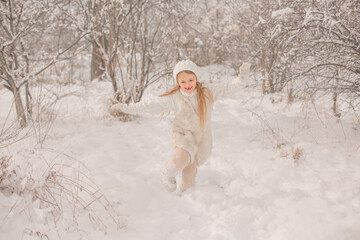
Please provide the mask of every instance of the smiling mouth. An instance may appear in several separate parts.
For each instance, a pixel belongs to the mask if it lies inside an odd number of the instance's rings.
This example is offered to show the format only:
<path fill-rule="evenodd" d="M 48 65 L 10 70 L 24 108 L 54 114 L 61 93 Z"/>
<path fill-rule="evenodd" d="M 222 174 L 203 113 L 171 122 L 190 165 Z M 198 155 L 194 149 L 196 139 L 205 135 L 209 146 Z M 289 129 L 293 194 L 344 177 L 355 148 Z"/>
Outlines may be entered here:
<path fill-rule="evenodd" d="M 184 88 L 188 91 L 189 91 L 193 88 L 191 87 L 189 88 Z"/>

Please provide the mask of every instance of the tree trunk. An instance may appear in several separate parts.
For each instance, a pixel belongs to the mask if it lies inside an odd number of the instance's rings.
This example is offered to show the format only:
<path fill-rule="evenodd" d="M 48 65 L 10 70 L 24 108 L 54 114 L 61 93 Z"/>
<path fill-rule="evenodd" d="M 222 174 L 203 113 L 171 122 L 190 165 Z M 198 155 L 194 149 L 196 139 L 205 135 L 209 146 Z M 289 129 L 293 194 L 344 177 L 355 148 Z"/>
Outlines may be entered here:
<path fill-rule="evenodd" d="M 289 103 L 289 104 L 293 102 L 294 99 L 293 94 L 293 88 L 291 87 L 288 91 L 288 96 L 287 103 Z"/>
<path fill-rule="evenodd" d="M 27 111 L 30 117 L 31 115 L 32 117 L 32 103 L 31 96 L 29 88 L 29 85 L 27 81 L 25 84 L 25 88 L 26 104 Z"/>
<path fill-rule="evenodd" d="M 21 97 L 20 93 L 16 87 L 12 89 L 12 92 L 14 96 L 15 103 L 18 119 L 21 127 L 24 128 L 26 127 L 26 121 L 24 108 Z"/>
<path fill-rule="evenodd" d="M 265 73 L 265 50 L 262 51 L 261 60 L 260 59 L 261 63 L 261 68 L 262 70 L 261 69 L 262 79 L 262 92 L 265 96 L 266 92 L 266 88 Z"/>
<path fill-rule="evenodd" d="M 22 129 L 26 127 L 26 122 L 25 111 L 24 106 L 22 101 L 20 91 L 19 93 L 19 88 L 17 87 L 15 82 L 11 76 L 5 72 L 6 74 L 7 80 L 6 78 L 7 85 L 5 85 L 7 89 L 8 89 L 13 93 L 14 99 L 17 115 L 18 120 Z"/>
<path fill-rule="evenodd" d="M 91 68 L 91 81 L 99 77 L 104 73 L 105 65 L 100 52 L 101 50 L 97 47 L 96 43 L 93 43 L 92 45 L 92 49 Z"/>
<path fill-rule="evenodd" d="M 338 112 L 337 105 L 338 93 L 339 77 L 338 71 L 336 71 L 335 78 L 336 83 L 333 94 L 333 110 L 332 108 L 334 116 L 339 117 L 340 117 L 340 114 Z"/>
<path fill-rule="evenodd" d="M 268 75 L 268 81 L 269 91 L 270 93 L 274 93 L 275 92 L 273 78 L 273 71 L 271 70 Z"/>
<path fill-rule="evenodd" d="M 91 81 L 92 81 L 99 77 L 104 73 L 105 69 L 105 65 L 101 51 L 103 51 L 99 48 L 102 47 L 104 51 L 106 49 L 105 45 L 100 45 L 105 42 L 105 37 L 106 36 L 102 35 L 100 37 L 96 36 L 91 36 L 93 37 L 92 42 L 92 48 L 91 69 Z M 93 1 L 89 1 L 88 4 L 89 11 L 91 16 L 92 17 L 96 19 L 95 32 L 104 34 L 102 32 L 102 22 L 103 22 L 101 18 L 100 13 L 104 5 L 97 3 Z"/>

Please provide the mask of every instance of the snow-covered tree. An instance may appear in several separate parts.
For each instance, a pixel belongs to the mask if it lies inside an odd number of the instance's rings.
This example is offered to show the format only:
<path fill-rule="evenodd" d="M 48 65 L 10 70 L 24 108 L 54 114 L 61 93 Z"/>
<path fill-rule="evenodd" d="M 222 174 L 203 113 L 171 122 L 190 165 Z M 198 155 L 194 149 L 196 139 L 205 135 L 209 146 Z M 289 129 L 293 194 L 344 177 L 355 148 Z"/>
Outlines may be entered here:
<path fill-rule="evenodd" d="M 334 113 L 337 114 L 336 106 L 337 100 L 339 94 L 345 95 L 349 104 L 358 103 L 359 105 L 360 87 L 360 4 L 358 1 L 344 0 L 328 0 L 319 2 L 315 1 L 312 5 L 305 9 L 305 14 L 302 26 L 307 30 L 309 39 L 305 45 L 303 62 L 308 63 L 306 68 L 299 71 L 298 78 L 303 78 L 307 79 L 306 85 L 308 90 L 315 92 L 320 90 L 328 93 L 333 94 L 334 105 L 333 108 Z"/>
<path fill-rule="evenodd" d="M 65 38 L 60 37 L 65 33 L 62 32 L 63 26 L 59 20 L 63 19 L 62 10 L 67 4 L 61 1 L 8 0 L 9 1 L 1 1 L 0 6 L 0 78 L 4 86 L 11 91 L 13 95 L 18 119 L 21 127 L 25 127 L 27 119 L 32 113 L 32 103 L 29 83 L 35 82 L 38 76 L 52 65 L 67 58 L 67 54 L 77 45 L 84 35 L 77 36 L 73 39 L 67 39 L 67 41 L 61 41 Z"/>
<path fill-rule="evenodd" d="M 200 65 L 219 64 L 228 64 L 228 62 L 231 66 L 234 61 L 237 67 L 239 65 L 238 60 L 240 49 L 238 39 L 235 37 L 239 36 L 239 30 L 234 21 L 233 17 L 231 1 L 221 0 L 208 0 L 204 1 L 177 1 L 178 6 L 177 13 L 179 20 L 178 29 L 176 39 L 178 39 L 177 44 L 180 54 L 184 58 L 191 58 Z"/>
<path fill-rule="evenodd" d="M 134 1 L 96 1 L 78 1 L 77 6 L 80 10 L 81 14 L 74 17 L 74 24 L 78 24 L 78 29 L 82 31 L 90 31 L 89 40 L 91 42 L 93 49 L 91 70 L 93 79 L 100 77 L 111 81 L 115 95 L 116 100 L 122 102 L 138 102 L 141 98 L 145 89 L 160 78 L 168 73 L 166 66 L 166 62 L 169 54 L 166 47 L 169 42 L 169 35 L 172 29 L 169 23 L 171 18 L 170 14 L 171 10 L 171 2 L 138 0 Z"/>
<path fill-rule="evenodd" d="M 278 91 L 287 88 L 289 92 L 289 99 L 293 99 L 293 94 L 314 93 L 320 90 L 334 95 L 334 112 L 336 112 L 336 100 L 339 94 L 345 94 L 355 101 L 359 95 L 359 48 L 359 4 L 355 1 L 337 0 L 315 1 L 306 2 L 285 0 L 279 1 L 256 0 L 256 1 L 233 2 L 235 20 L 246 33 L 244 36 L 249 44 L 250 55 L 255 57 L 262 75 L 263 93 Z"/>
<path fill-rule="evenodd" d="M 283 88 L 283 81 L 287 76 L 288 69 L 291 69 L 291 60 L 296 48 L 294 42 L 298 40 L 298 30 L 296 25 L 298 20 L 298 16 L 293 14 L 294 10 L 294 6 L 288 6 L 284 5 L 283 1 L 277 1 L 257 0 L 255 1 L 248 1 L 241 3 L 236 3 L 233 8 L 236 16 L 235 20 L 244 33 L 242 36 L 245 40 L 242 44 L 248 48 L 247 54 L 252 61 L 256 60 L 258 68 L 262 74 L 262 88 L 263 94 L 267 92 L 272 93 Z M 292 5 L 297 4 L 293 1 Z"/>

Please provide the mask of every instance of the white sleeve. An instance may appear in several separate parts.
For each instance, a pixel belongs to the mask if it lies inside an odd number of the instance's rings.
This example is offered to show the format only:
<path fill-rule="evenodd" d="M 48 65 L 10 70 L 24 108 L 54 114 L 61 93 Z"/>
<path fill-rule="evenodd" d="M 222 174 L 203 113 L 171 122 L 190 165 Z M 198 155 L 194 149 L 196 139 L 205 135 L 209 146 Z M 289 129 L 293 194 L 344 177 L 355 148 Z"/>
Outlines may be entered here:
<path fill-rule="evenodd" d="M 208 84 L 205 85 L 212 93 L 215 102 L 216 101 L 225 98 L 229 97 L 233 97 L 236 93 L 240 91 L 245 87 L 247 80 L 248 79 L 242 79 L 241 77 L 237 77 L 231 81 L 228 81 L 224 83 Z"/>
<path fill-rule="evenodd" d="M 209 88 L 213 95 L 214 101 L 224 98 L 229 97 L 233 97 L 236 93 L 240 91 L 244 88 L 248 81 L 250 68 L 251 64 L 247 63 L 243 63 L 239 70 L 240 74 L 236 78 L 231 81 L 225 82 L 226 83 L 214 84 L 209 84 L 207 87 Z"/>
<path fill-rule="evenodd" d="M 111 107 L 111 110 L 116 111 L 120 111 L 125 113 L 138 115 L 139 114 L 147 114 L 156 115 L 166 113 L 175 110 L 176 106 L 173 96 L 169 95 L 168 96 L 160 97 L 154 99 L 150 99 L 138 102 L 139 103 L 124 104 L 120 103 L 116 104 Z"/>

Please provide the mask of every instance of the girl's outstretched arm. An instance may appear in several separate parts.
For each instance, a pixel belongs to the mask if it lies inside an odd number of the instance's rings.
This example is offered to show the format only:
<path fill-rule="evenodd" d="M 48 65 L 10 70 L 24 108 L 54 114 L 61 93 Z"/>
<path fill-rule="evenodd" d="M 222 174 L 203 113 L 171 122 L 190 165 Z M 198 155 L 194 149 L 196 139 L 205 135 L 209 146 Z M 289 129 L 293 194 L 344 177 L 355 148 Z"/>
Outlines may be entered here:
<path fill-rule="evenodd" d="M 169 112 L 175 110 L 176 104 L 173 98 L 173 96 L 169 95 L 167 96 L 159 97 L 154 99 L 150 99 L 138 102 L 138 103 L 125 104 L 119 103 L 112 106 L 111 106 L 110 110 L 113 112 L 123 112 L 125 113 L 137 115 L 142 114 L 147 114 L 156 115 Z"/>
<path fill-rule="evenodd" d="M 251 64 L 247 63 L 243 63 L 240 68 L 239 70 L 239 74 L 236 78 L 231 81 L 225 83 L 213 84 L 206 85 L 211 91 L 213 95 L 215 101 L 224 98 L 230 97 L 232 96 L 246 85 L 248 81 L 250 69 Z"/>
<path fill-rule="evenodd" d="M 238 77 L 233 80 L 233 84 L 238 85 L 245 86 L 247 84 L 249 76 L 251 64 L 249 63 L 243 63 L 240 68 Z"/>

